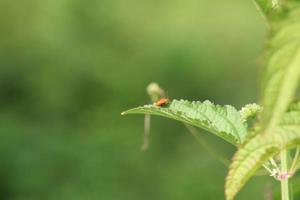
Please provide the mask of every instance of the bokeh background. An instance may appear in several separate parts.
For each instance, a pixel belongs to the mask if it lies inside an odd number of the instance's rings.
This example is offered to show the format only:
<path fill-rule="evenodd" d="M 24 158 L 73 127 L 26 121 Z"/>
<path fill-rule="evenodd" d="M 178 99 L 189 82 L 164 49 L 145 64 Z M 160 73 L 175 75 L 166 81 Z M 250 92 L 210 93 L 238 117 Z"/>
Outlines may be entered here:
<path fill-rule="evenodd" d="M 264 22 L 251 1 L 235 0 L 97 0 L 28 0 L 24 1 L 10 0 L 0 0 L 0 200 L 179 200 L 211 200 L 224 199 L 223 188 L 227 168 L 209 156 L 180 123 L 163 118 L 153 117 L 151 125 L 151 145 L 147 152 L 140 152 L 143 132 L 143 116 L 132 116 L 122 117 L 120 113 L 129 108 L 150 102 L 145 90 L 148 83 L 156 81 L 166 90 L 170 98 L 196 100 L 202 101 L 208 99 L 219 104 L 231 104 L 239 108 L 246 103 L 257 102 L 260 72 L 258 63 L 266 30 Z M 270 178 L 255 177 L 239 195 L 237 199 L 260 199 L 276 185 Z M 202 136 L 216 151 L 230 159 L 235 150 L 232 146 L 215 137 L 203 132 Z"/>

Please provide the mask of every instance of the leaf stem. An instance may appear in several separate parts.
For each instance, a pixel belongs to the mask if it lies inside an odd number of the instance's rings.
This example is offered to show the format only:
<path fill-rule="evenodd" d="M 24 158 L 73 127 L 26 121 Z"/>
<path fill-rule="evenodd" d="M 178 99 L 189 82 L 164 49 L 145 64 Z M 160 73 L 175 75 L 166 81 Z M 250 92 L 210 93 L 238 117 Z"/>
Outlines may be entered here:
<path fill-rule="evenodd" d="M 263 164 L 263 167 L 271 174 L 272 174 L 272 170 L 265 164 Z"/>
<path fill-rule="evenodd" d="M 296 152 L 294 157 L 290 168 L 290 172 L 294 174 L 297 169 L 297 164 L 300 152 L 300 147 L 297 147 Z"/>
<path fill-rule="evenodd" d="M 279 171 L 280 171 L 280 169 L 277 164 L 273 157 L 272 156 L 269 160 L 270 162 L 273 166 L 274 167 Z"/>
<path fill-rule="evenodd" d="M 150 128 L 151 120 L 151 115 L 147 114 L 145 114 L 144 121 L 144 133 L 143 144 L 141 146 L 141 150 L 144 151 L 148 149 L 149 145 Z"/>
<path fill-rule="evenodd" d="M 292 198 L 290 198 L 292 194 L 290 193 L 289 182 L 289 177 L 285 177 L 287 178 L 283 178 L 280 180 L 281 184 L 281 200 L 292 200 Z M 280 152 L 281 164 L 281 173 L 287 173 L 288 171 L 288 152 L 287 150 L 283 150 Z"/>

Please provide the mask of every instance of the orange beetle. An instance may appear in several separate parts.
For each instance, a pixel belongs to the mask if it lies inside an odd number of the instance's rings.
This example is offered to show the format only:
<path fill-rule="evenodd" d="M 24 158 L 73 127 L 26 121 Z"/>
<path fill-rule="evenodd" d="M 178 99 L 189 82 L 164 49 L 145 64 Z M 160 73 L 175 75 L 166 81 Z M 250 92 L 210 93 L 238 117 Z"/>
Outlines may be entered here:
<path fill-rule="evenodd" d="M 160 107 L 165 105 L 169 103 L 169 99 L 167 98 L 162 98 L 153 104 L 156 106 L 159 106 Z"/>

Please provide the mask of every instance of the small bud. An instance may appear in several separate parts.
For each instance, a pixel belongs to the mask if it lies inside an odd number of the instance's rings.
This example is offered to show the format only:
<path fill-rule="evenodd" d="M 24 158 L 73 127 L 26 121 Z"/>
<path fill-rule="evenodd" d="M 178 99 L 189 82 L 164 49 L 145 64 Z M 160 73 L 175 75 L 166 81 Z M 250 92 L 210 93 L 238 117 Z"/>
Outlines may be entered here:
<path fill-rule="evenodd" d="M 155 102 L 160 99 L 160 98 L 165 97 L 165 93 L 163 89 L 157 84 L 157 83 L 154 82 L 150 83 L 147 87 L 147 92 L 153 102 Z"/>
<path fill-rule="evenodd" d="M 288 172 L 284 172 L 280 173 L 277 177 L 277 179 L 281 181 L 284 180 L 285 180 L 291 177 L 292 174 Z"/>
<path fill-rule="evenodd" d="M 262 111 L 262 107 L 257 104 L 253 103 L 254 104 L 248 104 L 246 105 L 239 111 L 241 116 L 244 122 L 245 121 L 249 118 L 255 116 Z"/>

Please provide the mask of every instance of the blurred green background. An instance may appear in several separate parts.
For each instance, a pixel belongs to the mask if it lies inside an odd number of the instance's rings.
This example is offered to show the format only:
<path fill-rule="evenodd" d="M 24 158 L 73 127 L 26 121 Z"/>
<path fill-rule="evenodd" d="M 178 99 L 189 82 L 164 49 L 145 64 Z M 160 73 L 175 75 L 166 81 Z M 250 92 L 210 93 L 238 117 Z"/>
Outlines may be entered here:
<path fill-rule="evenodd" d="M 265 30 L 264 22 L 250 0 L 185 0 L 86 0 L 28 0 L 24 1 L 10 0 L 0 0 L 0 199 L 7 200 L 181 200 L 211 200 L 224 199 L 223 188 L 227 168 L 209 156 L 180 123 L 166 119 L 156 117 L 152 118 L 151 143 L 149 150 L 145 152 L 140 151 L 143 132 L 143 116 L 134 116 L 122 117 L 120 113 L 129 108 L 149 102 L 145 89 L 148 83 L 156 81 L 166 90 L 170 98 L 196 100 L 202 101 L 208 99 L 219 104 L 231 104 L 239 108 L 244 104 L 257 101 L 259 84 L 260 69 L 257 64 L 264 40 Z M 263 199 L 264 192 L 274 184 L 270 178 L 253 178 L 237 199 Z M 235 150 L 232 146 L 213 136 L 204 133 L 203 137 L 221 154 L 230 158 Z"/>

